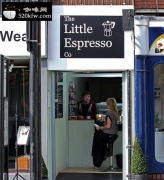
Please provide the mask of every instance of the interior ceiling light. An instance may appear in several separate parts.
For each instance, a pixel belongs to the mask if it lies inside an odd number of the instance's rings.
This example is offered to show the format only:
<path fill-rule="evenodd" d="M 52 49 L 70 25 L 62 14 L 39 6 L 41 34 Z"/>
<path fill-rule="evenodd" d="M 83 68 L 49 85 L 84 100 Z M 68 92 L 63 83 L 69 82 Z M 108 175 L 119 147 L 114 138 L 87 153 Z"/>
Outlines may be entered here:
<path fill-rule="evenodd" d="M 15 66 L 12 68 L 28 68 L 28 66 Z"/>

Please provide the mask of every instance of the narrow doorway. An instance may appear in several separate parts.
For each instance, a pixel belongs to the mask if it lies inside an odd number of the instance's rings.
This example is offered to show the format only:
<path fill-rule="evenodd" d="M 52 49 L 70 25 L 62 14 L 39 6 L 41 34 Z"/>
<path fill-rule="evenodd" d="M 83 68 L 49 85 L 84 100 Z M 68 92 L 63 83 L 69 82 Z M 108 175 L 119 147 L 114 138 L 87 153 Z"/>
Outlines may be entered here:
<path fill-rule="evenodd" d="M 72 93 L 71 96 L 74 100 L 73 104 L 75 104 L 82 99 L 82 93 L 85 91 L 89 91 L 91 95 L 91 99 L 96 102 L 96 113 L 99 113 L 100 107 L 102 112 L 106 114 L 106 100 L 111 97 L 115 98 L 118 104 L 119 115 L 122 116 L 122 73 L 95 73 L 89 74 L 85 73 L 63 72 L 63 77 L 62 84 L 60 81 L 58 84 L 59 86 L 63 85 L 63 97 L 64 101 L 63 110 L 64 114 L 62 121 L 61 118 L 57 118 L 55 122 L 56 126 L 62 127 L 66 127 L 67 129 L 65 135 L 66 137 L 60 135 L 59 136 L 60 132 L 56 131 L 56 137 L 60 137 L 60 141 L 58 138 L 56 141 L 56 148 L 57 146 L 56 155 L 56 166 L 61 168 L 61 163 L 64 164 L 64 160 L 58 164 L 61 154 L 68 154 L 67 168 L 63 168 L 59 173 L 80 173 L 89 173 L 94 172 L 92 173 L 102 172 L 107 169 L 110 165 L 110 159 L 108 158 L 104 161 L 101 168 L 94 168 L 91 153 L 93 137 L 94 132 L 93 119 L 89 120 L 80 120 L 70 119 L 68 110 L 68 106 L 70 102 L 69 98 L 70 96 L 69 86 L 72 82 L 75 85 L 76 93 Z M 113 161 L 116 168 L 119 166 L 119 170 L 118 173 L 122 173 L 122 127 L 122 123 L 119 126 L 119 137 L 114 144 L 114 156 Z M 121 165 L 116 162 L 117 161 L 115 155 L 119 155 Z M 55 102 L 58 102 L 57 96 L 55 93 Z M 61 143 L 62 137 L 64 143 Z M 55 90 L 56 94 L 59 91 Z M 68 145 L 68 149 L 65 145 L 69 144 Z M 64 145 L 66 148 L 63 148 Z M 67 114 L 67 116 L 64 115 Z"/>

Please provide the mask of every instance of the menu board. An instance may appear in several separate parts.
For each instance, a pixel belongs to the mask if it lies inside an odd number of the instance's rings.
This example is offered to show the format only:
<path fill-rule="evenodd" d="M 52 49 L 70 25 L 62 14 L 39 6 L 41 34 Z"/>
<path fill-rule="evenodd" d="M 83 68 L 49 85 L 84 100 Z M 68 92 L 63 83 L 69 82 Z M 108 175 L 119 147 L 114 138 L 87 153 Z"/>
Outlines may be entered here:
<path fill-rule="evenodd" d="M 58 90 L 57 88 L 58 92 L 58 104 L 63 104 L 63 85 L 58 85 Z"/>
<path fill-rule="evenodd" d="M 30 126 L 19 126 L 18 132 L 17 135 L 17 144 L 20 145 L 28 145 L 29 141 L 30 130 Z"/>
<path fill-rule="evenodd" d="M 58 104 L 59 103 L 55 102 L 55 118 L 57 118 L 58 114 Z"/>
<path fill-rule="evenodd" d="M 63 85 L 58 85 L 58 118 L 62 118 L 63 116 Z"/>
<path fill-rule="evenodd" d="M 59 72 L 56 72 L 55 75 L 55 118 L 63 118 L 63 73 Z"/>
<path fill-rule="evenodd" d="M 77 116 L 78 114 L 78 106 L 75 104 L 70 104 L 68 105 L 69 107 L 69 114 L 70 118 L 72 116 Z"/>
<path fill-rule="evenodd" d="M 58 84 L 57 73 L 55 73 L 55 99 L 57 99 L 57 98 L 58 92 L 57 94 L 58 86 L 57 88 Z"/>
<path fill-rule="evenodd" d="M 58 82 L 63 82 L 63 73 L 62 72 L 58 72 Z"/>

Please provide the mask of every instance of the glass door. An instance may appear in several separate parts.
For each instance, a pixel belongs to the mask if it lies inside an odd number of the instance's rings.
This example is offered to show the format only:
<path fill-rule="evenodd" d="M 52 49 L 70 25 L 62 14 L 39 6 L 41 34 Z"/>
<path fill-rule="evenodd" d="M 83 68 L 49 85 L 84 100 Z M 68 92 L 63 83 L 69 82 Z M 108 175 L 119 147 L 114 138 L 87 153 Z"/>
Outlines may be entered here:
<path fill-rule="evenodd" d="M 24 125 L 29 126 L 29 74 L 28 65 L 27 68 L 14 68 L 13 67 L 12 72 L 9 73 L 9 162 L 15 159 L 16 152 L 15 147 L 17 133 L 16 130 L 16 120 L 17 122 L 17 131 L 19 127 L 20 126 Z M 24 147 L 22 146 L 18 146 L 18 156 L 24 155 Z M 29 147 L 27 147 L 27 151 L 29 151 Z"/>

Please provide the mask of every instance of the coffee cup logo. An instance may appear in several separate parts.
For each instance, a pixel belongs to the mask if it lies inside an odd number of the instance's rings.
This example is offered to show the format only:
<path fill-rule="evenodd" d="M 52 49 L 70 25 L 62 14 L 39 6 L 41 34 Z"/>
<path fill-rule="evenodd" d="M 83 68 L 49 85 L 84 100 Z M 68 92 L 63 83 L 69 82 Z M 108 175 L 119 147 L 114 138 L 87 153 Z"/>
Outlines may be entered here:
<path fill-rule="evenodd" d="M 17 8 L 15 8 L 15 6 L 9 4 L 8 6 L 7 4 L 7 6 L 3 12 L 3 15 L 8 19 L 14 19 L 16 15 L 16 10 L 17 10 L 21 11 Z"/>

